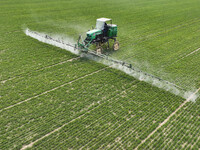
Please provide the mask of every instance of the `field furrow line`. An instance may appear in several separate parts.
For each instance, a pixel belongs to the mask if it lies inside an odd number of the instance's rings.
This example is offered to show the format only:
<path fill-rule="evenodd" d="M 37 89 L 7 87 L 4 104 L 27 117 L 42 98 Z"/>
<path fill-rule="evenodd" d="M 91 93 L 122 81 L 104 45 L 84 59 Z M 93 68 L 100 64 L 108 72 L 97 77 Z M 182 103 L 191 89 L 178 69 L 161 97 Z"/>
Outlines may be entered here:
<path fill-rule="evenodd" d="M 74 57 L 76 58 L 69 59 L 65 61 L 60 62 L 55 64 L 52 64 L 52 65 L 41 68 L 40 68 L 35 71 L 38 71 L 46 69 L 59 65 L 69 62 L 71 62 L 80 58 L 80 56 L 78 57 Z"/>
<path fill-rule="evenodd" d="M 152 132 L 143 140 L 142 141 L 135 149 L 136 150 L 145 142 L 147 141 L 145 140 L 147 140 L 159 129 L 165 124 L 167 123 L 165 122 L 168 122 L 171 117 L 175 115 L 177 111 L 178 111 L 188 102 L 192 99 L 194 95 L 198 93 L 200 91 L 200 87 L 199 89 L 197 89 L 194 93 L 190 95 L 190 97 L 183 102 L 178 108 L 165 119 L 156 129 Z"/>
<path fill-rule="evenodd" d="M 191 148 L 193 148 L 200 140 L 200 136 L 198 136 L 197 139 L 193 144 Z M 195 130 L 198 132 L 199 129 Z M 195 139 L 195 138 L 194 137 L 194 139 Z"/>
<path fill-rule="evenodd" d="M 199 51 L 200 49 L 199 47 L 198 49 L 197 49 L 186 55 L 182 57 L 173 63 L 176 63 L 185 58 Z"/>
<path fill-rule="evenodd" d="M 120 95 L 131 88 L 135 87 L 138 88 L 136 87 L 138 83 L 137 83 L 132 86 L 124 90 L 118 94 L 116 96 Z M 101 136 L 102 135 L 107 132 L 107 130 L 112 128 L 117 122 L 116 123 L 107 129 L 102 132 L 97 136 L 95 137 L 97 138 Z M 84 149 L 86 146 L 95 141 L 95 139 L 92 140 L 85 145 L 80 148 L 80 149 Z M 109 101 L 114 98 L 113 96 L 112 98 L 108 100 L 107 101 L 111 102 Z M 112 132 L 116 130 L 116 128 L 112 131 Z M 126 114 L 125 118 L 127 116 Z M 105 137 L 105 136 L 104 135 L 104 137 Z"/>
<path fill-rule="evenodd" d="M 130 44 L 125 47 L 129 47 L 134 45 L 137 45 L 143 42 L 147 41 L 152 38 L 161 37 L 159 36 L 164 35 L 170 32 L 175 30 L 186 26 L 193 25 L 194 23 L 198 23 L 200 20 L 200 19 L 197 18 L 189 22 L 181 24 L 178 25 L 164 30 L 164 29 L 158 32 L 152 33 L 140 38 L 139 39 L 136 43 Z"/>
<path fill-rule="evenodd" d="M 134 126 L 137 126 L 133 129 L 135 130 L 130 131 L 130 130 L 125 133 L 125 135 L 121 136 L 121 138 L 126 139 L 128 139 L 131 134 L 137 132 L 139 127 L 144 126 L 149 122 L 149 120 L 153 118 L 157 116 L 158 115 L 152 115 L 152 116 L 148 118 L 148 121 L 146 118 L 145 121 L 139 121 L 135 123 L 131 124 Z M 114 147 L 110 149 L 114 149 L 112 150 L 116 149 L 116 145 L 113 145 L 116 143 L 114 143 L 111 145 L 109 146 L 114 146 Z M 123 145 L 126 144 L 126 140 L 125 139 L 122 143 Z M 121 130 L 122 133 L 126 131 L 122 130 Z M 139 139 L 139 136 L 138 137 Z"/>
<path fill-rule="evenodd" d="M 132 62 L 131 58 L 135 57 L 135 56 L 140 55 L 144 52 L 142 51 L 135 53 L 134 56 L 132 56 L 126 55 L 120 60 L 129 60 L 126 62 Z M 177 58 L 179 60 L 174 60 L 174 61 L 166 63 L 168 64 L 163 64 L 162 67 L 165 67 L 170 66 L 170 65 L 175 63 L 179 61 L 180 60 L 179 59 L 183 59 L 181 58 L 186 56 L 179 55 L 181 56 L 177 56 L 179 57 Z M 170 43 L 174 42 L 178 39 L 175 39 L 171 40 L 173 39 L 170 40 L 167 42 L 159 45 L 154 48 L 158 48 L 163 46 L 167 47 Z M 181 50 L 192 48 L 191 47 L 191 44 L 190 46 L 184 47 L 185 48 Z M 130 45 L 135 45 L 140 44 L 140 40 L 138 43 L 132 44 Z M 195 31 L 194 31 L 191 33 L 195 32 L 199 32 L 199 30 Z M 144 46 L 140 45 L 142 47 L 145 49 L 146 49 Z M 144 40 L 144 41 L 148 40 L 148 38 Z M 155 37 L 157 37 L 156 35 Z M 150 37 L 149 39 L 151 39 Z M 142 44 L 142 41 L 141 42 Z M 195 51 L 196 53 L 196 50 Z"/>
<path fill-rule="evenodd" d="M 101 141 L 105 138 L 107 137 L 117 130 L 122 126 L 126 124 L 128 121 L 127 119 L 126 121 L 125 121 L 116 128 L 107 134 L 105 135 L 104 136 L 101 140 L 97 142 L 93 145 L 92 146 L 91 148 L 95 146 Z"/>
<path fill-rule="evenodd" d="M 98 108 L 107 102 L 109 102 L 115 97 L 122 94 L 123 92 L 129 89 L 134 86 L 136 85 L 134 85 L 130 87 L 117 94 L 111 98 L 102 102 L 102 103 L 95 107 L 87 111 L 85 111 L 87 112 L 81 115 L 76 118 L 75 118 L 68 122 L 64 124 L 60 127 L 52 131 L 38 139 L 33 142 L 29 143 L 31 144 L 25 145 L 20 149 L 23 150 L 24 150 L 33 146 L 33 145 L 39 141 L 40 141 L 45 138 L 58 131 L 67 125 L 85 116 L 85 115 Z M 106 68 L 100 69 L 102 70 L 108 68 L 107 66 Z"/>
<path fill-rule="evenodd" d="M 10 81 L 18 77 L 16 76 L 14 77 L 12 77 L 8 79 L 4 80 L 1 81 L 2 84 L 7 83 L 5 82 Z M 20 76 L 20 75 L 19 74 L 19 76 Z"/>
<path fill-rule="evenodd" d="M 166 134 L 165 135 L 164 133 L 165 137 L 169 136 L 169 134 L 173 134 L 174 137 L 176 137 L 179 132 L 183 132 L 179 130 L 177 133 L 177 131 L 173 131 L 173 128 L 178 128 L 178 127 L 181 123 L 181 121 L 185 118 L 183 117 L 182 116 L 181 120 L 180 120 L 174 125 L 172 126 L 174 127 L 170 126 L 166 126 L 165 131 Z M 151 150 L 152 148 L 153 150 L 152 143 L 156 142 L 155 143 L 164 135 L 161 134 L 163 133 L 158 133 L 156 137 L 155 135 L 152 141 L 151 139 L 151 142 L 147 145 L 146 146 L 148 146 L 148 145 L 151 146 Z M 179 113 L 176 117 L 174 117 L 173 121 L 176 122 L 178 117 L 181 115 L 183 116 L 187 116 L 186 113 L 187 112 L 183 112 Z M 164 144 L 166 145 L 162 148 L 164 149 L 168 149 L 165 147 L 170 145 L 166 144 Z M 190 122 L 189 121 L 188 119 L 186 123 Z M 183 137 L 180 139 L 179 140 L 180 142 Z M 184 107 L 187 108 L 187 107 L 188 106 Z M 172 130 L 173 132 L 170 131 Z M 156 139 L 157 141 L 155 141 Z"/>
<path fill-rule="evenodd" d="M 71 62 L 80 58 L 80 56 L 78 57 L 73 58 L 60 62 L 47 66 L 34 70 L 31 72 L 23 73 L 10 78 L 5 80 L 0 81 L 2 84 L 7 83 L 5 82 L 10 81 L 14 79 L 19 78 L 21 77 L 22 79 L 23 75 L 31 74 L 30 73 L 39 71 L 53 67 L 55 67 L 55 66 L 64 64 L 68 62 Z"/>
<path fill-rule="evenodd" d="M 96 102 L 99 104 L 96 108 L 100 107 L 101 106 L 106 102 L 108 102 L 108 104 L 112 104 L 113 102 L 114 101 L 110 101 L 119 95 L 123 94 L 123 93 L 131 88 L 136 87 L 138 86 L 136 85 L 140 82 L 136 82 L 135 79 L 132 83 L 131 81 L 131 86 L 127 88 L 121 92 L 112 97 L 112 98 L 100 101 Z M 110 127 L 99 134 L 96 138 L 103 134 L 105 133 L 103 132 L 105 132 L 109 129 L 113 127 L 114 125 L 118 123 L 117 121 L 115 124 Z M 96 121 L 97 123 L 100 119 L 104 117 L 105 116 L 101 116 L 101 117 L 97 119 L 93 122 L 87 127 L 90 127 L 91 125 L 91 124 L 95 124 Z M 92 142 L 94 141 L 92 140 L 85 145 L 77 149 L 81 149 L 80 150 L 82 149 Z M 78 136 L 80 135 L 82 131 L 80 129 L 79 132 L 78 132 L 74 135 L 72 136 Z M 72 128 L 69 130 L 69 132 L 74 129 Z M 100 104 L 101 102 L 102 104 Z M 94 108 L 93 110 L 95 110 Z M 74 128 L 76 128 L 75 126 Z"/>
<path fill-rule="evenodd" d="M 116 124 L 120 121 L 115 122 L 112 126 L 111 126 L 99 134 L 98 137 L 102 135 L 107 132 L 107 130 L 111 129 L 116 125 L 118 125 Z M 86 147 L 86 146 L 93 142 L 93 140 L 90 141 L 85 145 L 80 148 L 80 150 L 84 149 L 88 149 L 84 147 Z M 97 137 L 96 136 L 96 138 L 97 138 Z"/>
<path fill-rule="evenodd" d="M 56 90 L 60 88 L 66 86 L 64 85 L 70 84 L 79 80 L 87 77 L 97 73 L 106 69 L 107 68 L 111 67 L 110 66 L 103 68 L 93 72 L 85 75 L 76 79 L 73 80 L 69 82 L 63 84 L 54 88 L 41 93 L 37 95 L 24 100 L 17 103 L 9 106 L 0 110 L 1 113 L 3 110 L 6 110 L 21 104 L 31 100 L 31 99 L 36 98 L 40 96 L 44 95 L 48 93 Z"/>
<path fill-rule="evenodd" d="M 179 138 L 179 141 L 176 144 L 178 144 L 178 145 L 181 144 L 181 141 L 184 139 L 185 136 L 181 136 L 181 134 L 180 135 L 177 134 L 181 132 L 179 129 L 178 133 L 176 133 L 176 135 L 173 136 L 176 137 L 179 136 L 180 138 Z M 197 128 L 194 130 L 194 132 L 198 133 L 199 129 Z M 191 143 L 194 141 L 195 141 L 195 136 L 193 136 L 193 140 L 191 140 Z M 187 124 L 189 124 L 189 118 Z M 196 142 L 198 142 L 198 139 L 199 137 L 198 137 Z M 186 146 L 183 147 L 186 149 Z M 190 128 L 193 128 L 190 126 Z M 190 145 L 189 143 L 188 145 Z M 181 137 L 180 137 L 181 136 Z M 194 144 L 195 145 L 195 144 Z M 192 149 L 192 148 L 191 149 Z"/>
<path fill-rule="evenodd" d="M 198 52 L 200 49 L 199 47 L 198 49 L 197 49 L 194 51 L 185 56 L 186 57 L 187 57 L 193 54 L 194 53 Z"/>
<path fill-rule="evenodd" d="M 153 118 L 157 116 L 157 114 L 155 114 L 153 115 L 149 116 L 151 117 L 147 117 L 149 118 L 144 120 L 140 120 L 138 121 L 133 123 L 132 126 L 135 127 L 134 130 L 130 131 L 130 130 L 126 132 L 126 131 L 125 128 L 121 130 L 122 133 L 127 132 L 124 134 L 126 135 L 121 136 L 122 137 L 120 138 L 127 139 L 131 134 L 132 133 L 137 132 L 139 127 L 144 126 L 150 121 L 148 120 L 152 120 L 150 119 Z M 116 149 L 116 144 L 115 146 L 113 145 L 116 143 L 114 143 L 110 145 L 111 147 L 114 146 L 113 148 L 110 149 Z M 157 102 L 155 101 L 159 98 L 158 97 L 154 99 L 153 99 L 151 103 Z M 140 110 L 144 110 L 148 108 L 148 104 L 147 106 L 144 107 Z M 124 145 L 126 141 L 123 141 L 122 144 Z M 121 134 L 119 133 L 115 135 L 119 135 L 120 136 L 119 134 Z M 149 105 L 151 105 L 150 103 Z M 130 119 L 132 119 L 131 117 Z"/>
<path fill-rule="evenodd" d="M 198 23 L 200 20 L 199 18 L 195 18 L 194 20 L 184 23 L 177 25 L 173 27 L 167 29 L 159 32 L 157 33 L 155 33 L 159 35 L 157 36 L 168 33 L 172 31 L 180 28 L 186 26 L 191 25 L 195 23 Z M 150 35 L 150 37 L 153 35 L 154 36 L 156 34 L 154 34 Z"/>
<path fill-rule="evenodd" d="M 180 139 L 175 143 L 173 143 L 173 139 L 172 141 L 169 141 L 171 142 L 167 144 L 162 148 L 165 149 L 169 149 L 170 146 L 170 149 L 174 149 L 174 146 L 179 145 L 181 145 L 181 143 L 185 137 L 186 136 L 184 136 L 180 133 L 184 132 L 181 130 L 177 131 L 179 132 L 175 131 L 172 133 L 169 134 L 173 135 L 172 139 L 177 138 Z M 193 131 L 197 133 L 198 132 L 198 128 Z M 186 146 L 183 146 L 183 149 L 187 149 Z M 189 121 L 189 119 L 186 124 L 188 124 L 189 123 L 190 125 Z M 182 123 L 181 123 L 183 127 L 184 129 L 184 124 Z M 190 141 L 187 145 L 191 145 L 189 143 L 191 143 Z M 191 125 L 190 128 L 192 128 Z M 195 139 L 195 137 L 192 138 Z M 193 141 L 195 140 L 190 140 Z M 161 134 L 160 136 L 162 136 Z M 155 142 L 155 139 L 154 140 Z"/>

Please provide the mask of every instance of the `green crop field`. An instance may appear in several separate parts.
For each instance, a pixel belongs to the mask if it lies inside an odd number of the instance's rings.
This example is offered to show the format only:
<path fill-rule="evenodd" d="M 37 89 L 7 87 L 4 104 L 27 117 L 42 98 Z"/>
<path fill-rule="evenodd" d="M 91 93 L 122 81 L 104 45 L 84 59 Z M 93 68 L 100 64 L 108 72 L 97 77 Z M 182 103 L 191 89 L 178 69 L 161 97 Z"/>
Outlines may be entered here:
<path fill-rule="evenodd" d="M 0 146 L 0 150 L 17 149 L 104 149 L 147 149 L 170 149 L 189 149 L 200 150 L 200 145 L 200 27 L 200 0 L 103 0 L 99 1 L 89 0 L 34 0 L 30 1 L 22 0 L 0 0 Z M 38 32 L 65 36 L 76 42 L 79 34 L 83 34 L 94 26 L 97 18 L 106 17 L 113 19 L 113 23 L 118 25 L 118 40 L 120 44 L 120 50 L 107 54 L 112 58 L 130 63 L 136 68 L 177 85 L 185 90 L 185 96 L 171 92 L 166 88 L 160 88 L 123 72 L 106 65 L 79 56 L 57 47 L 43 43 L 26 35 L 23 31 L 27 28 Z"/>

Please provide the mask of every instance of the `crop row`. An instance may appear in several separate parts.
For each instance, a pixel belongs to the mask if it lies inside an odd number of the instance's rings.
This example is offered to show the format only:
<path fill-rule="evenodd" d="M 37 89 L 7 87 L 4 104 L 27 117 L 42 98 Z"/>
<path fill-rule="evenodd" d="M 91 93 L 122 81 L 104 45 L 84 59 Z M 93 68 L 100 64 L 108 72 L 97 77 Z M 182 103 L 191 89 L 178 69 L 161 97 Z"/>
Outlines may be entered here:
<path fill-rule="evenodd" d="M 23 101 L 25 102 L 0 112 L 0 149 L 18 149 L 40 138 L 61 126 L 65 125 L 62 129 L 35 144 L 34 148 L 48 149 L 85 148 L 115 148 L 133 149 L 146 137 L 183 102 L 182 99 L 157 88 L 136 80 L 118 71 L 111 69 L 106 69 L 83 79 L 79 78 L 106 67 L 83 59 L 48 68 L 44 68 L 75 57 L 64 50 L 41 43 L 27 36 L 22 32 L 11 32 L 15 31 L 21 31 L 24 24 L 34 30 L 51 33 L 61 33 L 75 37 L 74 33 L 86 32 L 95 22 L 96 18 L 104 16 L 107 11 L 107 17 L 111 17 L 114 23 L 119 24 L 119 31 L 120 51 L 113 53 L 119 58 L 126 58 L 126 61 L 134 62 L 134 65 L 148 69 L 159 75 L 163 72 L 172 73 L 172 77 L 164 76 L 170 79 L 189 86 L 199 82 L 199 52 L 174 64 L 176 60 L 200 47 L 198 43 L 199 31 L 198 27 L 199 17 L 199 3 L 195 0 L 177 2 L 164 0 L 153 1 L 145 0 L 137 0 L 133 2 L 126 0 L 113 0 L 109 1 L 103 0 L 97 2 L 90 0 L 84 3 L 80 0 L 76 1 L 28 1 L 9 1 L 1 0 L 0 5 L 0 32 L 1 80 L 13 79 L 2 84 L 0 97 L 1 109 Z M 166 129 L 170 133 L 166 136 L 176 140 L 181 139 L 177 144 L 172 141 L 171 143 L 157 133 L 157 137 L 151 145 L 147 143 L 147 147 L 160 147 L 178 148 L 183 141 L 189 141 L 193 148 L 198 147 L 199 125 L 197 116 L 199 107 L 194 106 L 195 110 L 188 107 L 187 112 L 194 113 L 193 121 L 185 111 L 177 119 L 184 122 L 176 125 L 182 129 L 177 133 L 173 123 L 176 119 L 170 122 Z M 44 92 L 74 80 L 77 81 L 48 93 Z M 156 139 L 170 144 L 161 146 L 157 145 Z M 40 92 L 45 94 L 36 97 Z M 26 102 L 27 98 L 33 98 Z M 132 58 L 127 59 L 127 55 Z"/>
<path fill-rule="evenodd" d="M 195 41 L 191 41 L 198 37 L 199 33 L 197 31 L 199 30 L 197 26 L 197 25 L 200 21 L 200 20 L 194 20 L 187 23 L 186 22 L 184 26 L 179 26 L 175 28 L 169 29 L 165 29 L 161 32 L 156 32 L 153 34 L 148 35 L 148 34 L 141 39 L 136 38 L 134 41 L 130 42 L 130 38 L 123 40 L 123 44 L 125 42 L 124 46 L 121 47 L 122 50 L 126 50 L 128 48 L 132 47 L 132 50 L 128 50 L 127 52 L 120 56 L 116 55 L 116 57 L 125 58 L 134 52 L 136 54 L 140 56 L 144 51 L 148 52 L 152 55 L 154 55 L 157 53 L 151 53 L 156 51 L 158 53 L 162 52 L 161 54 L 169 55 L 169 51 L 171 55 L 172 54 L 175 54 L 171 56 L 177 55 L 178 57 L 178 54 L 174 53 L 174 49 L 176 49 L 176 52 L 183 52 L 182 48 L 186 48 L 185 44 L 186 46 L 197 43 Z M 144 48 L 139 48 L 138 50 L 137 46 L 135 50 L 135 48 L 133 48 L 138 45 Z M 185 34 L 184 35 L 184 36 L 181 35 Z"/>
<path fill-rule="evenodd" d="M 116 70 L 109 69 L 77 81 L 54 91 L 33 99 L 29 101 L 12 108 L 5 110 L 0 113 L 1 117 L 1 144 L 1 149 L 7 149 L 16 147 L 18 148 L 25 144 L 27 144 L 50 132 L 51 131 L 68 122 L 100 104 L 101 102 L 105 102 L 109 99 L 116 96 L 124 90 L 137 83 L 137 82 L 130 77 L 119 72 L 118 71 L 116 76 Z M 120 80 L 120 82 L 116 82 L 116 80 Z M 123 83 L 123 86 L 120 84 Z M 104 84 L 104 86 L 101 85 Z"/>
<path fill-rule="evenodd" d="M 35 96 L 46 91 L 50 90 L 63 84 L 65 84 L 69 82 L 79 78 L 96 71 L 106 66 L 104 66 L 100 64 L 94 64 L 90 61 L 86 59 L 79 59 L 71 62 L 69 62 L 49 68 L 37 71 L 34 71 L 20 78 L 17 78 L 7 82 L 3 84 L 2 88 L 1 89 L 2 94 L 1 95 L 1 109 L 5 108 L 16 103 L 27 99 Z"/>
<path fill-rule="evenodd" d="M 117 4 L 120 4 L 120 10 L 117 14 L 121 13 L 115 21 L 120 26 L 119 30 L 120 35 L 119 38 L 120 42 L 125 48 L 115 54 L 121 57 L 128 54 L 133 56 L 134 65 L 142 64 L 139 61 L 150 63 L 150 66 L 156 64 L 150 71 L 154 70 L 154 73 L 158 72 L 160 68 L 158 65 L 161 59 L 166 64 L 170 63 L 172 58 L 176 59 L 183 51 L 187 51 L 186 46 L 195 44 L 197 39 L 191 39 L 193 36 L 198 37 L 197 26 L 198 22 L 196 8 L 193 3 L 183 2 L 179 5 L 173 5 L 170 3 L 166 2 L 164 9 L 169 8 L 168 5 L 172 11 L 167 10 L 164 15 L 159 7 L 155 7 L 152 2 L 143 0 L 145 1 L 138 1 L 134 3 L 134 11 L 127 13 L 128 10 L 132 9 L 133 4 L 129 2 L 125 3 L 121 1 L 117 1 L 110 9 L 109 5 L 109 11 L 113 12 L 112 8 L 119 7 Z M 82 4 L 74 3 L 73 7 L 68 6 L 68 2 L 60 1 L 59 3 L 49 2 L 35 3 L 37 2 L 27 3 L 29 2 L 24 3 L 29 9 L 30 5 L 33 12 L 37 14 L 36 19 L 40 21 L 34 23 L 31 14 L 27 13 L 22 16 L 16 13 L 12 20 L 14 20 L 14 26 L 18 29 L 22 22 L 26 23 L 35 29 L 41 31 L 46 31 L 54 33 L 57 32 L 63 32 L 71 34 L 76 31 L 72 28 L 73 24 L 76 28 L 80 28 L 79 26 L 75 26 L 75 21 L 78 22 L 87 18 L 88 24 L 93 24 L 95 19 L 88 16 L 86 12 L 95 9 L 99 10 L 93 2 L 94 7 L 90 7 L 85 13 L 83 10 L 78 9 L 79 7 L 86 8 L 87 4 Z M 18 53 L 20 51 L 19 55 L 13 55 L 13 48 L 9 50 L 9 53 L 3 58 L 14 58 L 14 60 L 19 62 L 14 68 L 14 62 L 10 61 L 13 59 L 8 59 L 7 63 L 3 65 L 8 69 L 2 68 L 5 72 L 3 79 L 10 77 L 14 74 L 17 74 L 23 71 L 21 68 L 25 68 L 25 70 L 39 66 L 39 64 L 53 61 L 58 58 L 62 57 L 63 53 L 59 53 L 58 57 L 50 57 L 58 54 L 54 49 L 49 53 L 49 47 L 41 52 L 35 50 L 37 43 L 41 46 L 41 43 L 34 41 L 29 38 L 18 33 L 14 33 L 12 38 L 6 36 L 2 39 L 10 45 L 11 43 L 24 39 L 25 41 L 16 44 Z M 21 8 L 17 11 L 21 12 L 23 7 L 16 3 L 6 3 L 6 5 L 17 6 L 8 12 L 13 12 L 14 9 Z M 76 12 L 81 12 L 79 13 L 85 17 L 81 19 L 80 15 L 76 16 L 67 12 L 72 10 L 74 8 Z M 26 51 L 22 51 L 18 48 L 23 45 L 31 50 Z M 130 44 L 141 41 L 138 48 L 134 45 L 129 48 Z M 190 13 L 190 17 L 186 16 L 184 9 L 185 7 Z M 71 9 L 57 10 L 59 8 L 64 6 Z M 9 25 L 10 25 L 9 18 L 4 21 Z M 8 11 L 4 6 L 1 12 Z M 159 33 L 163 34 L 156 36 L 150 36 Z M 14 42 L 9 43 L 8 37 Z M 106 3 L 103 0 L 99 5 Z M 157 14 L 163 15 L 156 18 Z M 133 18 L 129 20 L 127 24 L 127 18 Z M 180 51 L 175 55 L 174 51 Z M 33 62 L 27 61 L 31 59 L 35 61 Z M 26 41 L 27 38 L 28 44 L 24 45 Z M 145 9 L 141 11 L 141 6 Z M 126 17 L 122 16 L 122 14 L 126 14 Z M 176 12 L 177 16 L 172 15 Z M 178 15 L 179 21 L 176 20 Z M 13 27 L 9 26 L 8 30 Z M 150 17 L 142 17 L 145 15 Z M 32 48 L 27 45 L 32 45 Z M 48 6 L 44 8 L 43 5 Z M 64 16 L 66 20 L 62 19 Z M 169 28 L 175 29 L 173 31 Z M 22 10 L 26 12 L 26 9 Z M 55 11 L 49 11 L 53 9 Z M 173 50 L 175 46 L 176 50 Z M 150 68 L 147 65 L 146 68 Z M 50 18 L 53 20 L 48 20 Z M 176 9 L 172 8 L 176 7 Z M 148 39 L 146 41 L 142 41 Z M 41 57 L 41 59 L 37 58 Z M 170 58 L 169 56 L 170 51 Z"/>
<path fill-rule="evenodd" d="M 133 149 L 150 133 L 166 118 L 182 103 L 181 99 L 173 95 L 167 93 L 156 88 L 150 86 L 140 81 L 136 86 L 133 86 L 118 96 L 107 102 L 98 108 L 95 109 L 88 113 L 83 117 L 78 119 L 73 122 L 66 125 L 62 129 L 57 132 L 38 142 L 34 146 L 35 149 L 39 148 L 44 149 L 48 148 L 53 149 L 73 148 L 78 149 L 82 148 L 85 149 L 89 148 L 93 149 L 104 148 L 119 148 L 121 144 L 121 146 L 126 149 Z"/>
<path fill-rule="evenodd" d="M 114 54 L 116 59 L 119 55 L 119 58 L 129 62 L 133 62 L 134 66 L 139 68 L 145 71 L 167 80 L 184 87 L 188 86 L 190 90 L 192 86 L 198 83 L 199 80 L 195 80 L 200 76 L 195 73 L 190 73 L 194 70 L 199 71 L 198 65 L 199 63 L 199 59 L 197 59 L 199 52 L 197 52 L 187 57 L 194 63 L 190 65 L 184 65 L 188 62 L 187 58 L 180 60 L 179 59 L 194 51 L 200 47 L 198 43 L 199 31 L 197 24 L 198 22 L 188 26 L 184 28 L 177 29 L 168 33 L 162 35 L 158 37 L 148 39 L 138 44 L 132 46 L 132 48 L 128 47 L 128 49 L 122 47 L 122 48 L 118 53 Z M 179 76 L 179 82 L 177 79 Z"/>
<path fill-rule="evenodd" d="M 173 73 L 175 79 L 177 83 L 178 83 L 183 86 L 181 87 L 186 87 L 187 90 L 188 86 L 190 88 L 198 88 L 200 85 L 199 83 L 200 79 L 200 71 L 198 65 L 199 67 L 199 60 L 200 54 L 199 52 L 190 56 L 189 56 L 182 61 L 181 61 L 177 64 L 175 64 L 169 67 L 168 70 L 172 69 L 174 70 Z"/>
<path fill-rule="evenodd" d="M 5 50 L 1 55 L 2 60 L 0 69 L 1 73 L 1 81 L 4 80 L 14 77 L 18 75 L 22 74 L 51 65 L 75 57 L 75 55 L 71 54 L 65 50 L 62 50 L 58 48 L 44 44 L 28 37 L 23 37 L 26 35 L 20 35 L 25 33 L 20 33 L 19 38 L 21 37 L 23 38 L 23 42 L 13 42 L 15 41 L 9 43 L 8 47 L 1 48 L 3 49 L 1 50 Z M 19 33 L 14 33 L 13 41 L 14 40 L 16 40 L 15 35 Z"/>
<path fill-rule="evenodd" d="M 200 125 L 199 118 L 198 114 L 200 113 L 200 99 L 198 99 L 196 103 L 189 102 L 175 115 L 161 128 L 149 139 L 138 149 L 198 149 L 200 148 L 199 141 L 200 134 L 199 127 Z"/>

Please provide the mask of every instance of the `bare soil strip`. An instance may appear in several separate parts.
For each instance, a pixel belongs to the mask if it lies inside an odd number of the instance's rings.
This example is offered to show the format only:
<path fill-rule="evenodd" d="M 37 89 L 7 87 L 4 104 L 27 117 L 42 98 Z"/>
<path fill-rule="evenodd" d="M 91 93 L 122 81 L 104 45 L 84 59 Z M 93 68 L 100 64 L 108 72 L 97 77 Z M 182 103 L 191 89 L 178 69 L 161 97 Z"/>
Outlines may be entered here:
<path fill-rule="evenodd" d="M 70 84 L 74 82 L 84 78 L 88 76 L 90 76 L 106 69 L 106 68 L 110 68 L 109 67 L 105 67 L 105 68 L 100 69 L 96 71 L 83 76 L 73 80 L 69 82 L 63 84 L 52 89 L 39 94 L 35 96 L 29 98 L 25 100 L 19 102 L 15 104 L 9 106 L 0 110 L 1 113 L 3 111 L 11 108 L 26 102 L 38 97 L 44 95 L 48 93 L 56 90 L 60 88 L 66 86 L 64 85 Z"/>
<path fill-rule="evenodd" d="M 165 119 L 156 129 L 152 132 L 143 140 L 142 141 L 135 149 L 136 150 L 145 142 L 147 141 L 145 140 L 147 140 L 160 128 L 168 121 L 169 121 L 170 118 L 175 115 L 177 111 L 178 111 L 188 102 L 192 99 L 194 95 L 198 93 L 200 90 L 200 88 L 197 90 L 192 94 L 191 95 L 191 96 L 182 103 L 178 108 Z"/>
<path fill-rule="evenodd" d="M 124 90 L 118 94 L 117 94 L 113 97 L 103 102 L 97 106 L 91 109 L 85 113 L 76 118 L 75 118 L 68 122 L 64 124 L 60 127 L 52 131 L 38 139 L 33 142 L 29 143 L 31 144 L 25 145 L 20 149 L 22 150 L 26 150 L 24 149 L 30 148 L 36 143 L 39 141 L 40 141 L 45 138 L 58 131 L 64 127 L 65 126 L 83 117 L 87 114 L 101 106 L 106 102 L 108 102 L 114 98 L 115 97 L 122 94 L 123 92 L 132 87 L 132 86 Z M 87 111 L 89 109 L 88 107 Z M 135 86 L 134 84 L 133 86 Z"/>
<path fill-rule="evenodd" d="M 53 67 L 59 65 L 69 62 L 71 62 L 71 61 L 79 59 L 81 57 L 77 57 L 64 61 L 54 64 L 44 67 L 34 70 L 32 71 L 39 71 Z M 22 77 L 22 75 L 25 75 L 31 73 L 29 72 L 21 74 L 20 74 L 13 77 L 9 78 L 5 80 L 0 81 L 3 85 L 5 82 L 13 80 L 13 79 Z"/>

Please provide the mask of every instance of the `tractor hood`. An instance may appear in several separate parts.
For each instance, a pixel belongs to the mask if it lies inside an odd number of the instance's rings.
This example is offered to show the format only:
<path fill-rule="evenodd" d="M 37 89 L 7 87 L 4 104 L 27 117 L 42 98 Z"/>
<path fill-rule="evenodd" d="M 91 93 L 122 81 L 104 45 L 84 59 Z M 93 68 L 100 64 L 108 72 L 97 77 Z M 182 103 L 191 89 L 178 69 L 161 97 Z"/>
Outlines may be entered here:
<path fill-rule="evenodd" d="M 91 35 L 95 33 L 101 32 L 102 31 L 98 29 L 94 29 L 89 31 L 88 30 L 87 35 Z"/>

